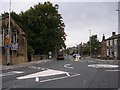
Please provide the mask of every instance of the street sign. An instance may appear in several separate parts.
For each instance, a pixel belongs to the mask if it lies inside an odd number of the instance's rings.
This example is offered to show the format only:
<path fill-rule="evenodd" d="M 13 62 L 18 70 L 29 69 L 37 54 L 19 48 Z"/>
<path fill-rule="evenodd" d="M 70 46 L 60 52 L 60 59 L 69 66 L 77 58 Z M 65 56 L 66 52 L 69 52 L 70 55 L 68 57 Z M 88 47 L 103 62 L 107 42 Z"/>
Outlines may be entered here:
<path fill-rule="evenodd" d="M 11 46 L 11 50 L 18 50 L 18 43 L 12 43 Z"/>
<path fill-rule="evenodd" d="M 7 50 L 9 47 L 9 45 L 7 43 L 5 47 Z"/>
<path fill-rule="evenodd" d="M 5 49 L 8 49 L 10 45 L 10 37 L 7 35 L 6 34 L 5 41 Z"/>

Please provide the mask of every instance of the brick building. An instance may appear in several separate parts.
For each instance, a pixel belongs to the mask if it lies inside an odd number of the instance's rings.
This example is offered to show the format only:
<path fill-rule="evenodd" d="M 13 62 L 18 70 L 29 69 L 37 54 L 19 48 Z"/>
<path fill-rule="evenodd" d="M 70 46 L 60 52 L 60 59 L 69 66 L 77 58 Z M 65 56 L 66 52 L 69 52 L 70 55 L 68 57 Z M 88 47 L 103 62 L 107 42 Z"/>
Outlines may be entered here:
<path fill-rule="evenodd" d="M 14 20 L 11 18 L 10 21 L 11 28 L 10 35 L 10 51 L 9 49 L 10 55 L 10 64 L 17 64 L 27 62 L 27 40 L 26 35 Z M 2 64 L 6 65 L 7 63 L 7 47 L 6 40 L 8 39 L 6 39 L 8 32 L 8 28 L 9 18 L 7 17 L 3 17 L 5 18 L 1 18 L 0 21 L 1 26 L 0 30 L 1 28 L 0 32 L 1 30 L 2 45 L 0 46 L 2 49 L 2 55 L 1 53 L 2 57 L 2 61 L 1 59 Z"/>
<path fill-rule="evenodd" d="M 101 55 L 102 59 L 116 59 L 120 60 L 120 34 L 115 34 L 115 32 L 112 32 L 112 36 L 106 39 L 105 38 L 104 34 L 103 37 L 101 44 Z"/>

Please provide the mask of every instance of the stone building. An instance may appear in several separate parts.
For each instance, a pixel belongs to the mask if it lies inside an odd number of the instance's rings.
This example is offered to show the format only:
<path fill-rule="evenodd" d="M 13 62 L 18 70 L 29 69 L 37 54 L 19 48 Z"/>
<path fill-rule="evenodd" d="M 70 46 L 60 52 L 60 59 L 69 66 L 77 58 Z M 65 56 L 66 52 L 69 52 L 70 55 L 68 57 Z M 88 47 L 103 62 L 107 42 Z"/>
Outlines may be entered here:
<path fill-rule="evenodd" d="M 104 59 L 116 59 L 120 60 L 120 34 L 115 34 L 115 32 L 112 32 L 112 36 L 106 39 L 105 38 L 104 34 L 103 37 L 101 44 L 101 58 Z"/>
<path fill-rule="evenodd" d="M 7 59 L 7 49 L 8 45 L 7 47 L 8 44 L 6 44 L 7 40 L 9 41 L 10 45 L 9 43 L 10 49 L 9 48 L 10 56 L 10 65 L 22 63 L 27 62 L 27 40 L 26 35 L 18 25 L 11 17 L 10 20 L 10 25 L 11 27 L 10 32 L 10 36 L 11 37 L 7 38 L 8 33 L 8 29 L 9 17 L 4 17 L 0 19 L 1 28 L 0 29 L 2 38 L 1 42 L 2 40 L 2 45 L 0 46 L 2 49 L 2 64 L 6 65 L 8 60 Z M 8 40 L 9 38 L 11 40 Z"/>

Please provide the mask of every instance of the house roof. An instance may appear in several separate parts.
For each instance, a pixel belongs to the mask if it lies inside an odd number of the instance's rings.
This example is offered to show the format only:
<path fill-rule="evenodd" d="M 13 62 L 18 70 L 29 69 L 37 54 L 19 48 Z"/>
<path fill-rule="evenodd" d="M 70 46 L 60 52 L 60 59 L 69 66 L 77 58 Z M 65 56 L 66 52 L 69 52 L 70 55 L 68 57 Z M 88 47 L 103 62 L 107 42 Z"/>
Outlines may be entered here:
<path fill-rule="evenodd" d="M 107 40 L 115 39 L 120 38 L 120 34 L 115 34 L 117 35 L 114 35 L 106 39 Z"/>
<path fill-rule="evenodd" d="M 12 25 L 16 27 L 18 32 L 20 32 L 18 33 L 26 36 L 26 34 L 24 32 L 15 21 L 15 20 L 11 18 L 10 20 L 12 24 Z M 9 17 L 8 16 L 0 18 L 0 23 L 3 24 L 1 25 L 8 24 L 9 20 Z"/>

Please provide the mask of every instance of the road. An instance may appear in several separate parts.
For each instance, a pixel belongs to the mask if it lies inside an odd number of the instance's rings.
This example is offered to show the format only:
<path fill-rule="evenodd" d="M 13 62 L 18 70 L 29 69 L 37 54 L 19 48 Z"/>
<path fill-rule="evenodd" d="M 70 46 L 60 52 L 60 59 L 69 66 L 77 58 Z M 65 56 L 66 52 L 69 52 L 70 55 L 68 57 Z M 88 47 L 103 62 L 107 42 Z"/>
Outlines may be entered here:
<path fill-rule="evenodd" d="M 4 70 L 2 74 L 0 77 L 2 77 L 2 82 L 3 90 L 7 90 L 11 88 L 118 88 L 118 74 L 120 70 L 118 67 L 117 63 L 105 61 L 95 60 L 83 59 L 77 61 L 72 58 L 68 58 L 70 59 L 56 61 L 58 60 L 52 60 L 48 62 L 40 63 L 35 63 L 37 64 L 21 67 L 15 68 L 8 70 Z"/>

